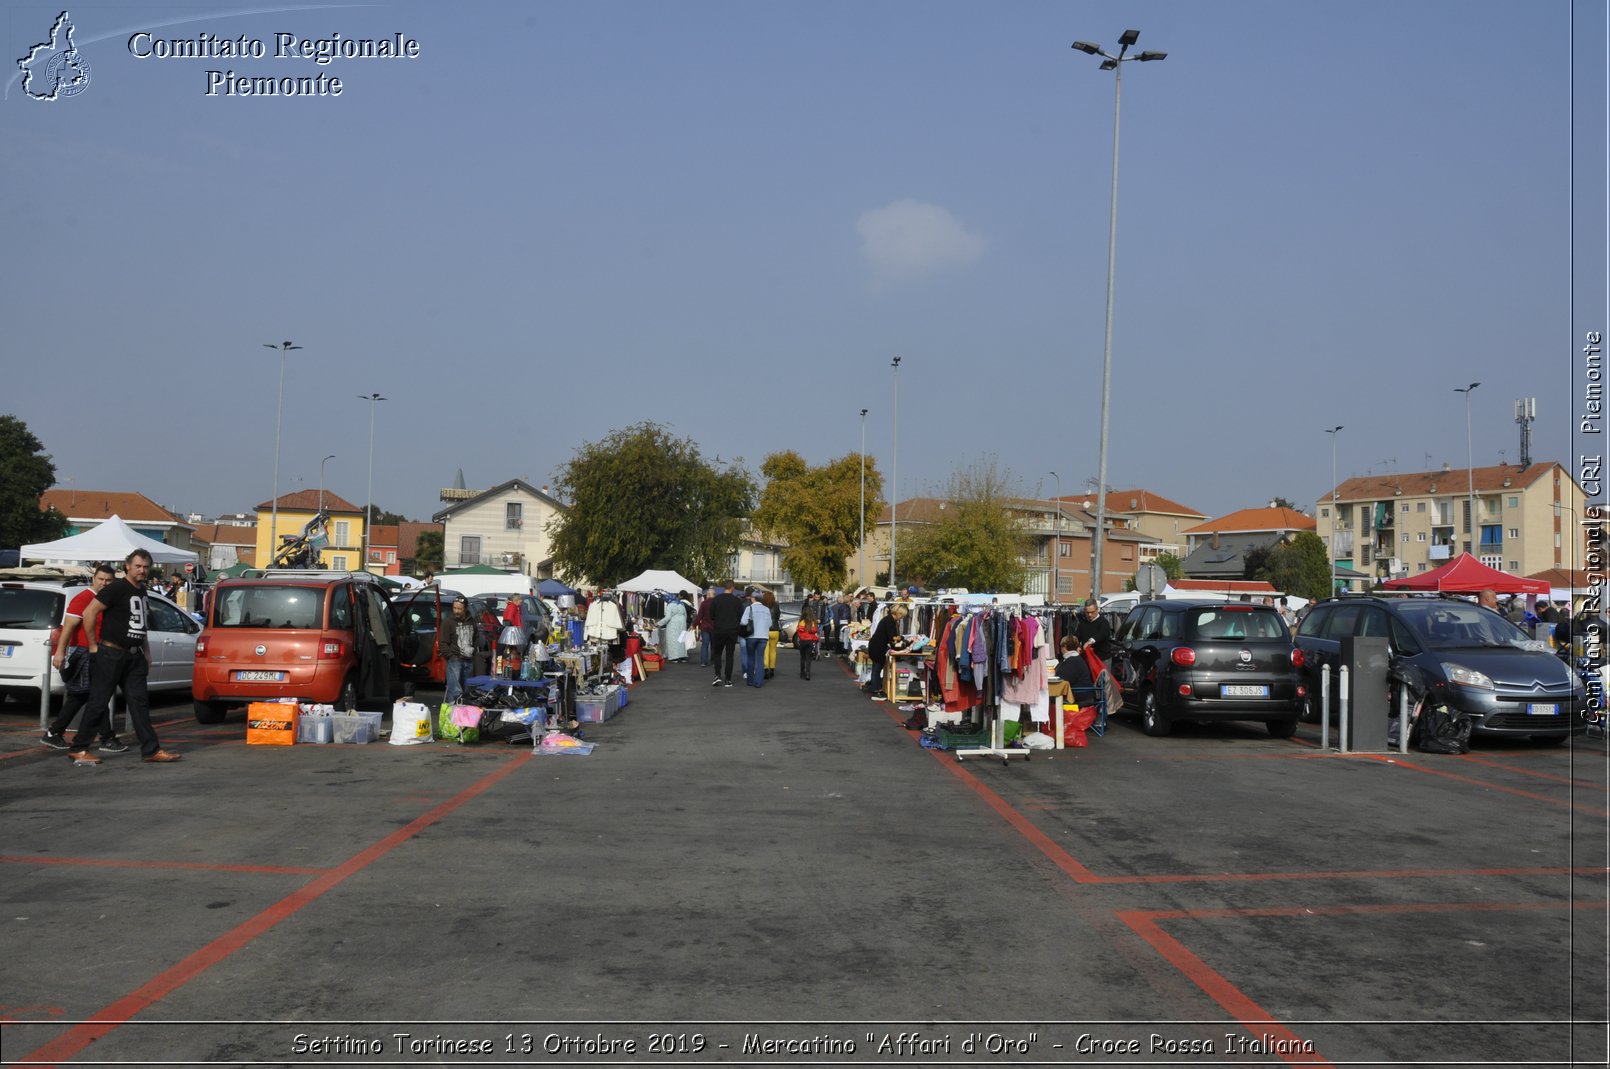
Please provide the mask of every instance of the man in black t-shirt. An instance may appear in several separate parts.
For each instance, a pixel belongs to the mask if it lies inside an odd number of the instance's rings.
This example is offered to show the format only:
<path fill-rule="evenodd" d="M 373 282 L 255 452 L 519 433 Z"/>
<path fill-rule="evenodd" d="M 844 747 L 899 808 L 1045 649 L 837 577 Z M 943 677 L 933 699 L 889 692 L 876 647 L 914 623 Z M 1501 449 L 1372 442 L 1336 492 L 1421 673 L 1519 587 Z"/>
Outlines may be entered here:
<path fill-rule="evenodd" d="M 745 607 L 744 602 L 734 594 L 735 583 L 729 579 L 724 582 L 724 591 L 711 599 L 709 613 L 712 629 L 712 664 L 714 671 L 712 686 L 732 687 L 733 664 L 735 648 L 740 640 L 741 620 Z"/>
<path fill-rule="evenodd" d="M 68 755 L 77 766 L 97 765 L 101 760 L 87 751 L 105 721 L 110 728 L 109 702 L 114 689 L 122 687 L 144 761 L 162 763 L 180 760 L 180 755 L 163 750 L 151 722 L 147 686 L 150 659 L 147 642 L 147 606 L 144 587 L 153 560 L 148 552 L 138 548 L 125 559 L 125 576 L 106 585 L 86 607 L 82 619 L 91 658 L 89 698 Z"/>

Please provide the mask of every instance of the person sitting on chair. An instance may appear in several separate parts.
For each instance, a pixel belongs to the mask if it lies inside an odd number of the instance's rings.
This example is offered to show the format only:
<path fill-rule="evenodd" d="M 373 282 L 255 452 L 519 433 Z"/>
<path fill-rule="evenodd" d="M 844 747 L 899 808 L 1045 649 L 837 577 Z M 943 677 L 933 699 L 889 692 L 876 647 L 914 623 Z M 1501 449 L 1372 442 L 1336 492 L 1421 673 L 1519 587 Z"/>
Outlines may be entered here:
<path fill-rule="evenodd" d="M 1062 658 L 1057 664 L 1055 673 L 1058 678 L 1068 683 L 1074 690 L 1076 697 L 1082 691 L 1087 694 L 1095 689 L 1095 682 L 1091 674 L 1089 666 L 1082 652 L 1080 639 L 1074 634 L 1068 634 L 1060 642 Z"/>

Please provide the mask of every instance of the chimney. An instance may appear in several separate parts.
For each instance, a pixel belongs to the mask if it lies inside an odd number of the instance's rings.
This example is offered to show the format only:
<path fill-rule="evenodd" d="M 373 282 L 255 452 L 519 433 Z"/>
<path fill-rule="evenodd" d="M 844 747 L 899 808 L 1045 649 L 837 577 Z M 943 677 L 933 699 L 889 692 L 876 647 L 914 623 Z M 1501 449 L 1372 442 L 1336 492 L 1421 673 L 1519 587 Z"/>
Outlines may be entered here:
<path fill-rule="evenodd" d="M 1441 470 L 1446 473 L 1451 470 L 1449 462 L 1444 461 L 1442 465 Z"/>

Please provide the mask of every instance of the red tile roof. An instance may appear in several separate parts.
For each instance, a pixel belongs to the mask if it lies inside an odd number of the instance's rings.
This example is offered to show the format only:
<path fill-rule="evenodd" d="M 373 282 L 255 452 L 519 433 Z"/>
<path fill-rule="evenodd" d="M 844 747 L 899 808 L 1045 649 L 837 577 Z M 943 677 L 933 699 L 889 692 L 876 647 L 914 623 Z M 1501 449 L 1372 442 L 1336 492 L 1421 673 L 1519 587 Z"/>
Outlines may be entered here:
<path fill-rule="evenodd" d="M 210 545 L 221 545 L 250 546 L 255 545 L 257 531 L 255 527 L 221 524 L 206 524 L 198 526 L 192 536 L 193 540 L 204 542 Z"/>
<path fill-rule="evenodd" d="M 312 512 L 318 509 L 320 502 L 320 490 L 303 490 L 281 495 L 278 499 L 279 509 Z M 361 515 L 364 509 L 349 502 L 326 489 L 323 493 L 323 501 L 326 512 Z M 270 510 L 273 506 L 273 500 L 257 504 L 256 510 L 260 512 Z"/>
<path fill-rule="evenodd" d="M 1276 589 L 1266 581 L 1195 579 L 1182 579 L 1170 580 L 1169 586 L 1180 591 L 1263 594 L 1272 595 L 1277 593 Z"/>
<path fill-rule="evenodd" d="M 1106 504 L 1108 512 L 1131 513 L 1143 512 L 1173 514 L 1206 519 L 1206 514 L 1162 496 L 1140 488 L 1122 490 L 1108 490 Z M 1063 500 L 1082 499 L 1076 495 Z"/>
<path fill-rule="evenodd" d="M 1514 465 L 1505 464 L 1469 469 L 1455 466 L 1443 471 L 1373 475 L 1350 478 L 1340 484 L 1336 492 L 1341 501 L 1388 499 L 1398 495 L 1425 496 L 1433 493 L 1466 494 L 1473 478 L 1475 492 L 1492 493 L 1506 488 L 1506 478 L 1509 488 L 1524 488 L 1563 468 L 1555 462 L 1535 462 L 1524 469 Z"/>
<path fill-rule="evenodd" d="M 1244 509 L 1187 529 L 1185 534 L 1238 533 L 1315 530 L 1317 525 L 1314 518 L 1287 508 L 1266 508 Z"/>
<path fill-rule="evenodd" d="M 371 549 L 377 548 L 392 549 L 398 548 L 398 526 L 376 524 L 370 529 L 369 542 Z"/>
<path fill-rule="evenodd" d="M 444 533 L 444 525 L 440 523 L 418 522 L 407 521 L 399 525 L 398 534 L 398 554 L 400 559 L 413 559 L 418 556 L 417 545 L 419 536 L 429 530 L 440 534 Z"/>
<path fill-rule="evenodd" d="M 1548 581 L 1554 589 L 1589 589 L 1591 584 L 1590 571 L 1579 569 L 1552 568 L 1547 570 L 1534 573 L 1524 578 Z"/>
<path fill-rule="evenodd" d="M 128 522 L 149 522 L 172 523 L 188 527 L 181 518 L 137 492 L 107 491 L 53 487 L 40 496 L 40 511 L 53 507 L 70 519 L 104 520 L 115 514 Z"/>

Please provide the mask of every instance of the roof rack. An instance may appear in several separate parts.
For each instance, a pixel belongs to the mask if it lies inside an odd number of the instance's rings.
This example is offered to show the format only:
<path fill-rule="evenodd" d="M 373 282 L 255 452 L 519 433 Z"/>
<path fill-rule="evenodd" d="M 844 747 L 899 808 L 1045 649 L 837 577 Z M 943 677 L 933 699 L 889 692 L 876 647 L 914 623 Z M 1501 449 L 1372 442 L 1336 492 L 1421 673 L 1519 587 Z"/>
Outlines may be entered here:
<path fill-rule="evenodd" d="M 238 577 L 255 579 L 270 578 L 282 579 L 291 578 L 324 579 L 345 578 L 378 583 L 378 577 L 366 571 L 358 570 L 328 569 L 270 568 L 266 569 L 250 569 Z"/>

